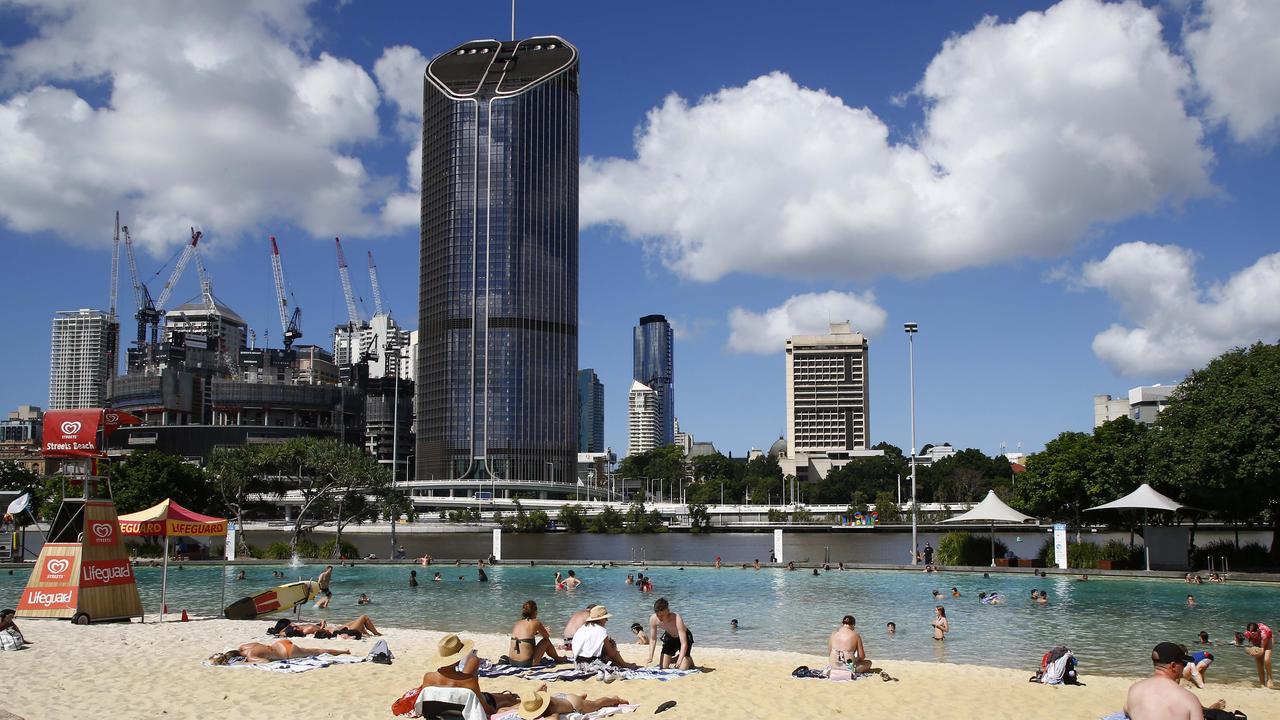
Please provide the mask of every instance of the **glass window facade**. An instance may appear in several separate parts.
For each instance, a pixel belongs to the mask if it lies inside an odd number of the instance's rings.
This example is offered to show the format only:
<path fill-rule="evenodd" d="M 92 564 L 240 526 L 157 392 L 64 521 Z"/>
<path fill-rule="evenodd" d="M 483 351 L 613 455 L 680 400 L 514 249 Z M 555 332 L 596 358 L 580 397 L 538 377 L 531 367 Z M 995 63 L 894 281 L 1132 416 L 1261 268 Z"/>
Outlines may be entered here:
<path fill-rule="evenodd" d="M 424 85 L 422 201 L 416 476 L 420 479 L 522 479 L 573 482 L 578 438 L 577 387 L 578 174 L 578 51 L 562 39 L 543 37 L 515 42 L 475 41 L 437 57 L 428 67 Z"/>
<path fill-rule="evenodd" d="M 634 328 L 633 353 L 633 380 L 643 383 L 654 391 L 657 404 L 657 431 L 656 444 L 662 446 L 674 443 L 674 380 L 673 357 L 673 330 L 663 315 L 648 315 L 640 319 L 640 324 Z"/>

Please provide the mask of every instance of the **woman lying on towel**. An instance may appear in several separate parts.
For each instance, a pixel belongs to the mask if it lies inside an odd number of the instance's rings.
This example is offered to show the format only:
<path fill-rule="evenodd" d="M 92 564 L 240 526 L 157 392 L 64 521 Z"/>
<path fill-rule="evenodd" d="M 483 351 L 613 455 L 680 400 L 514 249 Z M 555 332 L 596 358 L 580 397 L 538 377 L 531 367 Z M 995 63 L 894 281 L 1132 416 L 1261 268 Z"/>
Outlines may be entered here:
<path fill-rule="evenodd" d="M 555 717 L 571 713 L 579 713 L 588 714 L 604 708 L 628 705 L 627 701 L 617 697 L 605 697 L 595 700 L 588 699 L 585 695 L 566 693 L 549 694 L 547 686 L 544 682 L 533 694 L 521 696 L 517 709 L 518 716 L 524 720 L 535 720 L 536 718 Z"/>
<path fill-rule="evenodd" d="M 317 624 L 311 623 L 296 623 L 282 618 L 268 633 L 274 635 L 284 637 L 295 637 L 312 636 L 322 639 L 344 636 L 359 640 L 365 634 L 380 636 L 380 632 L 374 625 L 368 614 L 360 616 L 348 623 L 337 626 L 331 626 L 325 620 Z"/>
<path fill-rule="evenodd" d="M 209 663 L 215 665 L 226 665 L 236 658 L 243 658 L 246 663 L 262 663 L 321 655 L 323 654 L 340 655 L 351 654 L 347 649 L 303 648 L 284 638 L 271 644 L 255 643 L 242 644 L 236 649 L 213 655 L 209 659 Z"/>

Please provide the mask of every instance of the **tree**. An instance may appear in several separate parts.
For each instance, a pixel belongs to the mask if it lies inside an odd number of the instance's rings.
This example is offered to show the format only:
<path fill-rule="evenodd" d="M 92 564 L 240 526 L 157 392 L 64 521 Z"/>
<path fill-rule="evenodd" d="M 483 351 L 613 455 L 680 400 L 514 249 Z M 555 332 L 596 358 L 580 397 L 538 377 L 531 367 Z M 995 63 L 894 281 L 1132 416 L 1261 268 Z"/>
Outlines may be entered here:
<path fill-rule="evenodd" d="M 614 533 L 621 532 L 623 528 L 624 519 L 621 513 L 620 513 L 611 506 L 606 506 L 600 513 L 592 518 L 589 527 L 590 532 L 595 533 Z"/>
<path fill-rule="evenodd" d="M 566 505 L 561 507 L 557 515 L 557 519 L 560 525 L 568 532 L 576 534 L 583 531 L 585 523 L 584 513 L 581 505 Z"/>
<path fill-rule="evenodd" d="M 901 514 L 894 495 L 891 491 L 885 490 L 876 494 L 874 503 L 878 514 L 878 522 L 889 523 L 897 522 L 900 518 Z"/>
<path fill-rule="evenodd" d="M 1014 506 L 1029 514 L 1041 516 L 1071 517 L 1079 527 L 1082 511 L 1091 505 L 1092 468 L 1094 445 L 1091 435 L 1079 432 L 1064 432 L 1047 443 L 1043 451 L 1032 455 L 1027 459 L 1026 472 L 1021 474 L 1012 502 Z"/>
<path fill-rule="evenodd" d="M 274 496 L 278 497 L 285 489 L 274 469 L 258 446 L 243 446 L 232 448 L 216 448 L 212 454 L 207 473 L 212 480 L 212 487 L 218 494 L 226 511 L 233 517 L 238 527 L 243 528 L 245 516 L 253 504 L 251 497 Z M 237 532 L 238 555 L 247 557 L 249 553 L 245 532 Z"/>
<path fill-rule="evenodd" d="M 43 514 L 44 507 L 51 497 L 50 487 L 34 472 L 14 462 L 6 461 L 0 463 L 0 490 L 26 492 L 30 494 L 30 502 L 31 514 L 15 520 L 23 525 L 31 523 L 31 515 Z"/>
<path fill-rule="evenodd" d="M 185 462 L 180 456 L 155 452 L 131 454 L 122 461 L 111 463 L 108 470 L 113 498 L 120 514 L 136 512 L 153 506 L 166 499 L 172 499 L 181 505 L 197 512 L 220 515 L 225 509 L 214 486 L 208 482 L 205 472 L 198 466 Z"/>
<path fill-rule="evenodd" d="M 1191 372 L 1175 391 L 1168 406 L 1159 415 L 1153 444 L 1151 477 L 1164 479 L 1181 490 L 1183 500 L 1232 520 L 1255 517 L 1263 510 L 1268 511 L 1273 531 L 1271 558 L 1280 561 L 1280 470 L 1280 380 L 1280 344 L 1257 343 L 1248 348 L 1236 348 L 1210 361 L 1205 368 Z"/>
<path fill-rule="evenodd" d="M 689 503 L 688 509 L 691 531 L 697 533 L 709 530 L 711 526 L 711 519 L 706 505 L 699 503 Z"/>

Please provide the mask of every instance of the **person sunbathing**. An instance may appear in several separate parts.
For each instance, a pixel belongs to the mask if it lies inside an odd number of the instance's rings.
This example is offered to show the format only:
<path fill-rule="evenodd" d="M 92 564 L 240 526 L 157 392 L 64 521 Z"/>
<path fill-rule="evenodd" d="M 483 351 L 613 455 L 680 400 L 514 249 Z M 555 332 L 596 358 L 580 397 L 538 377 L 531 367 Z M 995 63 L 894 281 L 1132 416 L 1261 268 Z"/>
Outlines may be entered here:
<path fill-rule="evenodd" d="M 605 708 L 615 707 L 629 704 L 625 699 L 613 696 L 600 698 L 595 700 L 588 699 L 586 695 L 563 693 L 550 694 L 545 682 L 530 695 L 522 696 L 517 706 L 517 715 L 524 720 L 534 720 L 538 718 L 560 717 L 572 713 L 589 714 Z"/>
<path fill-rule="evenodd" d="M 366 634 L 377 636 L 381 635 L 369 616 L 365 614 L 360 616 L 348 623 L 336 626 L 330 626 L 325 620 L 318 623 L 304 623 L 290 622 L 284 619 L 279 621 L 270 633 L 277 636 L 292 637 L 313 636 L 323 639 L 344 635 L 353 636 L 357 639 Z"/>
<path fill-rule="evenodd" d="M 262 663 L 308 657 L 312 657 L 324 654 L 337 655 L 348 655 L 351 651 L 344 649 L 320 648 L 304 648 L 287 639 L 281 639 L 269 645 L 255 642 L 242 644 L 236 649 L 213 655 L 208 659 L 211 665 L 226 665 L 236 658 L 243 658 L 246 663 Z"/>
<path fill-rule="evenodd" d="M 539 619 L 536 601 L 528 600 L 522 604 L 521 619 L 514 624 L 510 636 L 511 643 L 508 653 L 508 664 L 520 667 L 531 667 L 538 664 L 544 655 L 558 663 L 564 660 L 557 652 L 551 640 L 549 631 Z"/>
<path fill-rule="evenodd" d="M 478 671 L 481 661 L 474 650 L 474 641 L 462 641 L 457 634 L 450 634 L 445 636 L 438 642 L 436 655 L 431 662 L 431 666 L 437 668 L 424 674 L 421 687 L 448 687 L 466 689 L 475 694 L 487 717 L 494 714 L 497 710 L 517 704 L 520 697 L 511 692 L 493 693 L 480 690 Z"/>

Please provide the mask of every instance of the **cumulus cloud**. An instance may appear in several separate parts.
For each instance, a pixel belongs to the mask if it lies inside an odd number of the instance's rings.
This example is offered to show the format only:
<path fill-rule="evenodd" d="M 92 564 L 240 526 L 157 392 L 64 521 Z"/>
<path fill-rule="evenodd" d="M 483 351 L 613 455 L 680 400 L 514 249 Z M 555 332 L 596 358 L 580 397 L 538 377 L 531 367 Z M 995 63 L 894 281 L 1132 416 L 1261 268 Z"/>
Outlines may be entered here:
<path fill-rule="evenodd" d="M 24 7 L 37 34 L 0 53 L 0 182 L 0 220 L 22 232 L 52 231 L 82 243 L 105 241 L 111 211 L 120 208 L 138 242 L 158 253 L 181 241 L 190 223 L 224 235 L 259 229 L 286 220 L 316 235 L 382 233 L 408 222 L 402 214 L 382 207 L 395 182 L 371 174 L 355 151 L 378 136 L 379 89 L 365 70 L 351 60 L 308 51 L 313 33 L 304 2 L 241 2 L 65 3 Z"/>
<path fill-rule="evenodd" d="M 1280 125 L 1280 72 L 1280 43 L 1277 39 L 1277 29 L 1280 25 L 1280 4 L 1272 0 L 1205 0 L 1200 15 L 1193 19 L 1191 31 L 1186 34 L 1185 45 L 1194 65 L 1196 77 L 1201 91 L 1208 98 L 1207 115 L 1216 122 L 1226 122 L 1234 139 L 1243 142 L 1273 140 Z"/>
<path fill-rule="evenodd" d="M 1095 336 L 1092 346 L 1095 354 L 1119 373 L 1129 375 L 1187 372 L 1229 349 L 1259 341 L 1275 342 L 1280 336 L 1280 253 L 1268 255 L 1222 282 L 1201 289 L 1195 277 L 1196 257 L 1191 251 L 1175 246 L 1136 242 L 1119 245 L 1102 260 L 1085 264 L 1081 272 L 1082 285 L 1103 290 L 1118 304 L 1121 313 L 1133 326 L 1115 324 Z"/>
<path fill-rule="evenodd" d="M 891 143 L 887 126 L 873 113 L 776 72 L 691 102 L 673 95 L 652 111 L 637 133 L 634 159 L 588 157 L 582 164 L 581 225 L 610 224 L 650 248 L 677 274 L 707 282 L 737 271 L 798 276 L 921 276 L 1021 257 L 1063 254 L 1089 229 L 1213 191 L 1208 175 L 1214 156 L 1202 143 L 1203 127 L 1184 109 L 1183 96 L 1191 90 L 1190 69 L 1165 45 L 1156 13 L 1136 3 L 1105 4 L 1095 0 L 1066 0 L 1048 11 L 1028 13 L 1008 24 L 988 18 L 969 32 L 946 41 L 913 93 L 924 102 L 924 122 L 910 142 Z"/>
<path fill-rule="evenodd" d="M 728 320 L 730 329 L 729 350 L 740 353 L 769 354 L 783 351 L 787 337 L 799 334 L 826 334 L 829 330 L 829 323 L 850 321 L 854 331 L 873 337 L 883 330 L 886 319 L 886 311 L 876 304 L 874 294 L 870 291 L 861 294 L 830 291 L 793 296 L 781 305 L 758 313 L 739 307 L 731 309 Z"/>

